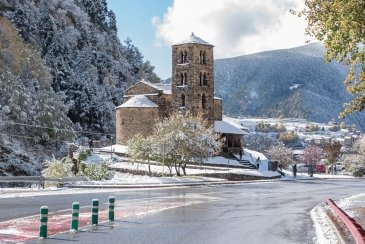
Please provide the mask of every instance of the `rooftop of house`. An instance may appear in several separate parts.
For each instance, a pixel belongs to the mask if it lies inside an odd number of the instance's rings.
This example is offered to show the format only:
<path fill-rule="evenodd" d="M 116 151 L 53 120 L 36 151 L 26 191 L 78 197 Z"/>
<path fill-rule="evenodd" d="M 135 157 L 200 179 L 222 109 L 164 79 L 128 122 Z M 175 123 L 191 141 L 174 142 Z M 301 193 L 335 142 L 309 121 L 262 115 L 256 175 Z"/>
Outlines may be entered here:
<path fill-rule="evenodd" d="M 159 106 L 150 100 L 144 95 L 136 95 L 134 96 L 126 102 L 116 108 L 138 108 L 136 107 L 142 108 L 140 107 L 149 108 L 156 108 Z"/>
<path fill-rule="evenodd" d="M 240 126 L 229 121 L 221 120 L 223 121 L 214 121 L 214 131 L 218 133 L 226 134 L 230 134 L 243 135 L 248 134 L 248 133 L 240 129 Z"/>

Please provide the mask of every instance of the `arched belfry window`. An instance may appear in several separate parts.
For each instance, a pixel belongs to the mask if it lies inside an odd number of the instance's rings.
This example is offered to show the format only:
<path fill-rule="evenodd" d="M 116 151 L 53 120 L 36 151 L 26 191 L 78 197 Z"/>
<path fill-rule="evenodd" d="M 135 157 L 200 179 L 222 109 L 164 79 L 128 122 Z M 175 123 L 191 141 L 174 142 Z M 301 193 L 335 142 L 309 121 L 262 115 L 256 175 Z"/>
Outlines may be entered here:
<path fill-rule="evenodd" d="M 179 86 L 182 86 L 184 82 L 184 76 L 181 72 L 179 82 Z"/>
<path fill-rule="evenodd" d="M 202 100 L 201 98 L 202 104 L 202 108 L 205 109 L 206 108 L 207 98 L 206 100 L 206 96 L 203 92 L 202 96 Z"/>
<path fill-rule="evenodd" d="M 203 84 L 203 79 L 204 77 L 202 72 L 200 72 L 199 75 L 199 86 L 202 86 Z"/>
<path fill-rule="evenodd" d="M 205 73 L 204 73 L 202 78 L 203 80 L 203 86 L 208 86 L 207 74 Z"/>
<path fill-rule="evenodd" d="M 183 94 L 181 94 L 181 101 L 180 105 L 181 107 L 185 107 L 185 95 Z"/>
<path fill-rule="evenodd" d="M 205 51 L 200 51 L 200 57 L 199 55 L 200 64 L 205 64 L 206 63 L 205 58 Z"/>
<path fill-rule="evenodd" d="M 186 86 L 187 84 L 187 78 L 188 80 L 187 76 L 188 78 L 187 73 L 184 73 L 184 75 L 183 84 L 181 85 Z"/>
<path fill-rule="evenodd" d="M 180 61 L 181 64 L 187 63 L 187 51 L 180 51 L 180 59 L 181 63 Z"/>

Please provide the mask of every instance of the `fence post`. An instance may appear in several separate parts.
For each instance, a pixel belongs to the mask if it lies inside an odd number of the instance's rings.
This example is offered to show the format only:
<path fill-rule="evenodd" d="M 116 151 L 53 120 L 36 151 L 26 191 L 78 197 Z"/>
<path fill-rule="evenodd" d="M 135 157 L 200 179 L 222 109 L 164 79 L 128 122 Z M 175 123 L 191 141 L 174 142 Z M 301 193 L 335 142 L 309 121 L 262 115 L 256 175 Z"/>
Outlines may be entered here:
<path fill-rule="evenodd" d="M 114 215 L 115 201 L 115 197 L 113 196 L 111 196 L 108 198 L 109 202 L 109 212 L 108 217 L 109 221 L 114 221 Z"/>
<path fill-rule="evenodd" d="M 80 206 L 79 202 L 74 202 L 72 205 L 72 212 L 71 227 L 71 231 L 76 231 L 78 230 L 79 218 L 79 212 Z"/>
<path fill-rule="evenodd" d="M 42 206 L 40 209 L 40 219 L 39 236 L 41 238 L 47 238 L 47 231 L 48 213 L 48 206 Z"/>
<path fill-rule="evenodd" d="M 99 204 L 99 200 L 97 199 L 93 199 L 92 202 L 92 225 L 98 225 L 98 216 Z"/>

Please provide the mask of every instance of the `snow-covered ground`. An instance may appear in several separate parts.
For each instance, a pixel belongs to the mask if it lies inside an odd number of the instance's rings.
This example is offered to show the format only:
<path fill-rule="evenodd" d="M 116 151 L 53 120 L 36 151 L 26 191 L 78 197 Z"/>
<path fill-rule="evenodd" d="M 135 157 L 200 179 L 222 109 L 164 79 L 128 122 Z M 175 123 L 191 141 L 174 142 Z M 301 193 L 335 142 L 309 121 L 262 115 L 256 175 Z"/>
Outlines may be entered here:
<path fill-rule="evenodd" d="M 186 172 L 188 176 L 203 174 L 216 173 L 233 173 L 238 174 L 260 176 L 268 177 L 279 176 L 278 172 L 267 171 L 263 165 L 262 170 L 250 169 L 235 168 L 215 167 L 210 167 L 207 163 L 207 166 L 197 166 L 187 167 Z M 148 164 L 141 164 L 123 160 L 123 161 L 116 162 L 111 164 L 110 167 L 116 169 L 142 170 L 148 172 Z M 221 157 L 213 158 L 208 159 L 208 162 L 212 163 L 216 162 L 218 164 L 222 164 L 222 162 L 227 162 L 227 165 L 239 165 L 236 160 L 228 160 Z M 168 175 L 169 173 L 167 166 L 157 165 L 151 165 L 151 171 L 157 173 L 162 173 Z M 175 174 L 175 170 L 173 169 L 173 173 Z M 267 170 L 267 164 L 266 167 Z"/>
<path fill-rule="evenodd" d="M 314 238 L 315 243 L 322 244 L 332 244 L 339 243 L 339 242 L 331 221 L 328 216 L 325 209 L 326 208 L 325 206 L 321 204 L 312 209 L 310 213 L 311 213 L 311 217 L 313 221 L 316 233 L 316 235 L 315 240 Z"/>
<path fill-rule="evenodd" d="M 357 178 L 352 176 L 345 174 L 343 174 L 339 173 L 335 175 L 325 174 L 320 173 L 320 174 L 315 173 L 312 178 L 307 174 L 309 173 L 297 173 L 296 179 L 299 180 L 304 179 L 308 180 L 311 179 L 315 180 L 316 179 L 352 179 Z M 283 180 L 290 180 L 294 179 L 293 176 L 292 172 L 287 170 L 283 170 L 284 174 L 285 172 L 285 177 L 280 178 Z"/>
<path fill-rule="evenodd" d="M 199 174 L 222 173 L 233 173 L 238 174 L 259 176 L 268 177 L 279 176 L 278 172 L 268 171 L 268 159 L 261 153 L 244 148 L 242 159 L 251 162 L 251 164 L 256 165 L 257 158 L 260 158 L 260 165 L 259 170 L 253 169 L 232 168 L 220 167 L 212 167 L 208 164 L 215 164 L 233 166 L 243 166 L 237 161 L 239 160 L 225 158 L 220 156 L 211 157 L 204 161 L 206 165 L 187 167 L 187 176 L 199 175 Z M 86 160 L 85 163 L 100 163 L 106 160 L 110 162 L 110 168 L 117 169 L 123 169 L 143 171 L 148 172 L 148 164 L 144 163 L 132 162 L 129 158 L 118 156 L 113 153 L 126 154 L 128 150 L 128 146 L 112 145 L 99 149 L 100 153 L 95 153 Z M 110 180 L 115 183 L 119 181 L 123 183 L 134 183 L 132 182 L 145 183 L 137 176 L 115 174 L 114 178 Z M 151 170 L 153 173 L 169 175 L 169 171 L 167 167 L 152 161 L 151 166 Z M 171 173 L 175 174 L 175 168 Z M 238 158 L 239 158 L 239 155 L 234 155 Z M 134 180 L 133 178 L 138 178 L 138 180 Z M 160 179 L 154 179 L 155 181 Z"/>

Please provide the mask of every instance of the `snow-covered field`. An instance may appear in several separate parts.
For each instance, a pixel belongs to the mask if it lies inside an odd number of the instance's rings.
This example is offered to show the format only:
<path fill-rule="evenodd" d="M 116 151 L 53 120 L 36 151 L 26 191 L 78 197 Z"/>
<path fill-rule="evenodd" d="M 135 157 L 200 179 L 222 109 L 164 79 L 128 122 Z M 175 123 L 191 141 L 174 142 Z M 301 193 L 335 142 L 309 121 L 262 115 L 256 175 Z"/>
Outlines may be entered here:
<path fill-rule="evenodd" d="M 291 118 L 282 118 L 284 119 L 276 118 L 269 118 L 247 117 L 243 117 L 236 119 L 234 118 L 224 117 L 225 120 L 233 122 L 238 124 L 246 128 L 250 133 L 254 133 L 256 128 L 256 123 L 262 122 L 273 125 L 276 124 L 283 123 L 285 127 L 288 131 L 294 131 L 298 134 L 299 138 L 308 140 L 322 138 L 334 138 L 339 141 L 343 141 L 345 136 L 352 136 L 348 129 L 342 129 L 338 131 L 330 131 L 331 125 L 323 123 L 312 122 L 305 119 Z M 306 131 L 306 127 L 309 123 L 324 129 L 319 131 L 309 132 Z"/>

